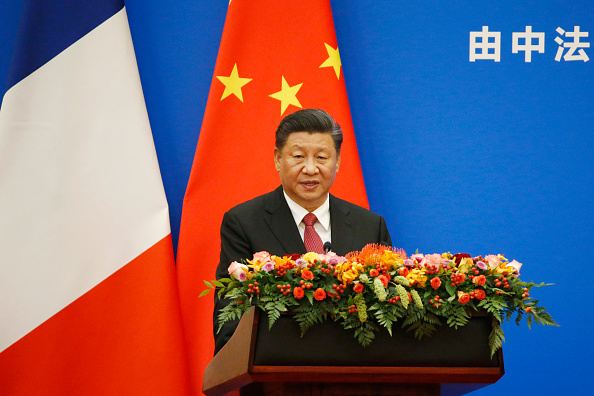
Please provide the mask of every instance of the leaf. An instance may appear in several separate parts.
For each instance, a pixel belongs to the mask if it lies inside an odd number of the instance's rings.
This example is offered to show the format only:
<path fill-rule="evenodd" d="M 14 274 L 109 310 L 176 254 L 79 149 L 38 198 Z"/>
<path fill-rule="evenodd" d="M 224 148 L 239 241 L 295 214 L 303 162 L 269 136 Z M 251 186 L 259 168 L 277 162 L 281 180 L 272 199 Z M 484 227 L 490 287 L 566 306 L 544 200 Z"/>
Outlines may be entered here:
<path fill-rule="evenodd" d="M 202 297 L 211 292 L 214 289 L 207 289 L 203 291 L 202 291 L 200 295 L 198 296 L 201 297 Z"/>
<path fill-rule="evenodd" d="M 456 296 L 456 288 L 449 282 L 445 282 L 445 286 L 448 293 L 451 297 L 447 300 L 449 301 L 452 301 Z"/>
<path fill-rule="evenodd" d="M 207 287 L 212 289 L 213 288 L 213 284 L 210 282 L 206 280 L 203 281 Z"/>
<path fill-rule="evenodd" d="M 225 287 L 225 286 L 222 282 L 215 280 L 211 282 L 217 287 Z"/>
<path fill-rule="evenodd" d="M 492 330 L 489 336 L 489 343 L 491 354 L 491 359 L 497 351 L 502 347 L 502 342 L 505 342 L 504 334 L 503 330 L 500 325 L 500 322 L 494 319 L 492 322 Z"/>

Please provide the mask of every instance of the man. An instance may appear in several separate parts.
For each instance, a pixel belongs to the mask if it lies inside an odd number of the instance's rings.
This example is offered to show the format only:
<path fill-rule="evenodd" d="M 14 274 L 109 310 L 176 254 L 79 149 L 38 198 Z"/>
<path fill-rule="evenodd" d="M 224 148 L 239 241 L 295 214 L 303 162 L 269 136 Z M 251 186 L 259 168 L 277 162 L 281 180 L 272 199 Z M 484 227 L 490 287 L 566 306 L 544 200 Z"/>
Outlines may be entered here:
<path fill-rule="evenodd" d="M 330 195 L 329 191 L 334 181 L 340 165 L 340 150 L 343 138 L 340 126 L 325 111 L 314 109 L 304 109 L 291 114 L 282 120 L 276 132 L 276 146 L 274 150 L 274 160 L 282 185 L 271 192 L 241 204 L 225 213 L 221 228 L 221 247 L 220 262 L 216 272 L 217 279 L 229 276 L 227 269 L 231 262 L 252 257 L 255 252 L 264 251 L 279 256 L 296 253 L 303 254 L 309 251 L 331 250 L 340 255 L 363 248 L 367 243 L 380 243 L 391 246 L 391 239 L 383 217 L 363 208 Z M 227 322 L 218 334 L 218 313 L 226 304 L 225 300 L 215 298 L 214 324 L 215 334 L 215 354 L 226 343 L 233 333 L 237 323 Z"/>

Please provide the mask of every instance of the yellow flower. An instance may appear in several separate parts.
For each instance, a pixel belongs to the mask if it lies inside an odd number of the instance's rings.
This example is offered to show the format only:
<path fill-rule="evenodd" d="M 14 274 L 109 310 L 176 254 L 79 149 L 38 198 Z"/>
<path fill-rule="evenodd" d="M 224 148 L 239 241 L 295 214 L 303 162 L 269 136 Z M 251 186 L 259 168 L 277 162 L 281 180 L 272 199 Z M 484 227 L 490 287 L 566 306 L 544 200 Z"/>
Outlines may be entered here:
<path fill-rule="evenodd" d="M 468 273 L 469 269 L 472 267 L 473 263 L 473 262 L 472 258 L 462 258 L 462 259 L 459 265 L 458 266 L 459 271 L 463 273 Z"/>
<path fill-rule="evenodd" d="M 284 257 L 273 256 L 271 257 L 275 262 L 275 268 L 279 268 L 285 264 L 291 261 L 291 257 L 290 256 Z"/>
<path fill-rule="evenodd" d="M 302 256 L 302 259 L 310 263 L 314 263 L 317 259 L 318 261 L 318 253 L 314 252 L 308 252 Z"/>
<path fill-rule="evenodd" d="M 425 284 L 428 278 L 425 274 L 425 268 L 420 269 L 418 268 L 415 268 L 411 269 L 406 277 L 412 285 L 412 284 L 416 284 L 420 287 L 425 287 Z"/>
<path fill-rule="evenodd" d="M 496 270 L 496 272 L 501 274 L 503 275 L 507 275 L 515 273 L 515 269 L 514 267 L 503 264 L 501 264 Z"/>
<path fill-rule="evenodd" d="M 335 265 L 335 270 L 337 273 L 337 280 L 342 281 L 345 285 L 352 283 L 358 277 L 360 273 L 364 271 L 364 266 L 356 262 L 354 263 L 348 261 Z"/>
<path fill-rule="evenodd" d="M 385 250 L 382 255 L 380 259 L 381 262 L 384 263 L 389 270 L 392 269 L 396 268 L 401 265 L 403 265 L 404 260 L 400 257 L 400 255 L 390 250 Z"/>

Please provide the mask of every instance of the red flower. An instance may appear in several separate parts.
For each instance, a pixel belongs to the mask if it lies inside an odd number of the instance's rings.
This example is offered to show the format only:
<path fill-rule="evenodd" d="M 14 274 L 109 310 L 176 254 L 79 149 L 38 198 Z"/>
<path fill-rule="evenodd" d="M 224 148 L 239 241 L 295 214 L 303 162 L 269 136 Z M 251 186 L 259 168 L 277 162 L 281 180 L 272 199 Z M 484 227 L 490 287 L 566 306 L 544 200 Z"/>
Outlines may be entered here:
<path fill-rule="evenodd" d="M 401 267 L 400 269 L 399 267 L 399 275 L 402 276 L 406 277 L 409 273 L 409 269 L 405 267 Z"/>
<path fill-rule="evenodd" d="M 314 298 L 319 301 L 320 301 L 326 298 L 327 294 L 326 293 L 322 288 L 318 288 L 314 293 Z"/>
<path fill-rule="evenodd" d="M 486 296 L 486 294 L 484 290 L 482 289 L 475 289 L 474 291 L 474 295 L 477 300 L 483 300 Z"/>
<path fill-rule="evenodd" d="M 364 289 L 364 285 L 361 283 L 357 283 L 353 288 L 353 290 L 357 293 L 362 293 Z"/>
<path fill-rule="evenodd" d="M 458 302 L 464 304 L 470 301 L 470 295 L 467 293 L 463 292 L 459 291 L 461 292 L 458 292 Z"/>
<path fill-rule="evenodd" d="M 478 275 L 480 276 L 475 276 L 472 281 L 476 284 L 480 286 L 482 286 L 486 283 L 486 279 L 485 275 Z"/>
<path fill-rule="evenodd" d="M 312 271 L 308 270 L 304 270 L 301 275 L 303 279 L 308 280 L 312 280 L 314 279 L 314 275 Z"/>
<path fill-rule="evenodd" d="M 379 275 L 379 271 L 376 269 L 371 269 L 369 273 L 371 277 L 377 277 Z"/>
<path fill-rule="evenodd" d="M 383 284 L 384 288 L 387 288 L 388 286 L 389 280 L 384 274 L 378 276 L 378 280 L 379 278 Z"/>
<path fill-rule="evenodd" d="M 294 297 L 298 299 L 302 299 L 304 296 L 304 289 L 301 287 L 295 287 L 293 290 Z"/>
<path fill-rule="evenodd" d="M 440 278 L 436 276 L 437 277 L 432 278 L 430 283 L 433 289 L 436 290 L 440 287 L 442 283 Z"/>
<path fill-rule="evenodd" d="M 464 253 L 458 253 L 453 256 L 453 258 L 456 263 L 456 264 L 460 264 L 462 258 L 472 258 L 470 254 Z"/>

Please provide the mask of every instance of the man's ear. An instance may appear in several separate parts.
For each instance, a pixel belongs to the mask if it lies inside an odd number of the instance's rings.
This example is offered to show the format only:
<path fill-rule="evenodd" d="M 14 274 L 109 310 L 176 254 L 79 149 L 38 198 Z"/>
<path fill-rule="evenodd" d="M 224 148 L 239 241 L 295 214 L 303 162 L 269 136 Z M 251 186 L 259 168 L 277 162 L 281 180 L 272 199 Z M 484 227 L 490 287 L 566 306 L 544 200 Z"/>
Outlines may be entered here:
<path fill-rule="evenodd" d="M 274 149 L 274 157 L 275 167 L 277 172 L 280 171 L 280 161 L 282 154 L 280 150 L 276 147 Z"/>
<path fill-rule="evenodd" d="M 337 156 L 337 157 L 336 169 L 337 173 L 340 165 L 341 160 L 340 153 L 338 153 Z"/>

